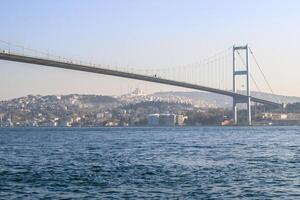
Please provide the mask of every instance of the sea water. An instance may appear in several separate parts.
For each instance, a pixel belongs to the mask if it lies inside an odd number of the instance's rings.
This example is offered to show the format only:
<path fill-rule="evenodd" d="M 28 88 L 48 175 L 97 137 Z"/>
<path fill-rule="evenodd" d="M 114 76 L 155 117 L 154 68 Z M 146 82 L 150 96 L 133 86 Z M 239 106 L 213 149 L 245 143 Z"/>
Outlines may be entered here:
<path fill-rule="evenodd" d="M 125 199 L 290 199 L 300 199 L 300 127 L 196 127 L 170 128 L 163 128 L 18 128 L 0 129 L 0 199 Z"/>

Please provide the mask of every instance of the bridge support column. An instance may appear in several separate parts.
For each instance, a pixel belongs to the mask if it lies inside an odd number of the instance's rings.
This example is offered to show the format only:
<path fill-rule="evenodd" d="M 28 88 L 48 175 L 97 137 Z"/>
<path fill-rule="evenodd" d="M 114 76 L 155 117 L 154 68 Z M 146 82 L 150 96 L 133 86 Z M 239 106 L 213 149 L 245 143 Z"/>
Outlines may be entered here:
<path fill-rule="evenodd" d="M 238 122 L 237 117 L 237 105 L 234 97 L 233 100 L 233 117 L 234 123 L 236 126 Z"/>
<path fill-rule="evenodd" d="M 252 125 L 251 110 L 251 99 L 250 82 L 250 68 L 248 58 L 249 60 L 248 51 L 248 45 L 246 45 L 246 69 L 247 73 L 246 71 L 247 81 L 247 106 L 248 118 L 247 116 L 248 120 L 248 125 L 250 126 Z"/>
<path fill-rule="evenodd" d="M 245 98 L 240 98 L 239 99 L 238 94 L 237 97 L 233 97 L 233 116 L 234 124 L 238 124 L 237 113 L 237 104 L 240 103 L 247 104 L 247 123 L 250 127 L 252 125 L 251 112 L 251 101 L 250 82 L 250 69 L 248 59 L 248 45 L 244 45 L 246 46 L 233 46 L 233 93 L 237 93 L 236 82 L 236 77 L 239 76 L 246 76 L 246 87 L 247 97 Z M 237 69 L 236 59 L 235 57 L 237 52 L 241 58 L 239 51 L 245 51 L 245 63 L 242 63 L 246 66 L 240 67 L 240 69 Z M 241 68 L 245 68 L 246 69 L 241 69 Z"/>
<path fill-rule="evenodd" d="M 251 98 L 249 95 L 247 105 L 247 110 L 248 116 L 247 117 L 248 121 L 248 125 L 251 126 L 252 124 L 251 108 Z"/>

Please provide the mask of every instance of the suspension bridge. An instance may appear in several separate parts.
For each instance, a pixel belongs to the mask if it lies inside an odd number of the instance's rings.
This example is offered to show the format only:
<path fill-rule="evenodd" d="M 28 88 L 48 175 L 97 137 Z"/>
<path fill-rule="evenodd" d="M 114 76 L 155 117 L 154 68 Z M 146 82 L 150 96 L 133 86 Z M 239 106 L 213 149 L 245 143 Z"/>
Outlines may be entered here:
<path fill-rule="evenodd" d="M 39 65 L 58 68 L 101 74 L 156 83 L 175 86 L 214 93 L 226 96 L 232 97 L 233 101 L 233 119 L 235 124 L 238 124 L 237 107 L 238 103 L 247 105 L 247 121 L 250 126 L 252 122 L 251 111 L 251 102 L 279 107 L 284 105 L 278 100 L 264 99 L 250 95 L 252 86 L 256 88 L 256 91 L 261 91 L 260 84 L 255 78 L 257 77 L 250 69 L 250 55 L 252 59 L 269 91 L 274 94 L 273 90 L 257 60 L 252 50 L 248 45 L 242 46 L 233 46 L 211 57 L 196 63 L 183 66 L 179 66 L 171 68 L 155 68 L 151 69 L 139 68 L 126 68 L 118 66 L 111 66 L 94 64 L 52 55 L 50 54 L 27 48 L 4 41 L 0 41 L 0 60 Z"/>

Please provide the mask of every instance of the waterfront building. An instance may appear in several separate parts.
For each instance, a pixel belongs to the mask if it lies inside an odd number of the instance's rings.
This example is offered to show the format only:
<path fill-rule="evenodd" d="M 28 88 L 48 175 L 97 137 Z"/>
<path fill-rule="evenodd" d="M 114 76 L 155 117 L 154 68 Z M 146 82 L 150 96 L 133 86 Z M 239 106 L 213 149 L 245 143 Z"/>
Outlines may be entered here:
<path fill-rule="evenodd" d="M 177 115 L 176 118 L 176 124 L 179 126 L 183 126 L 184 124 L 184 122 L 187 117 L 183 115 Z"/>
<path fill-rule="evenodd" d="M 159 117 L 159 125 L 164 126 L 174 126 L 176 123 L 176 115 L 172 114 L 160 114 Z"/>
<path fill-rule="evenodd" d="M 159 119 L 160 115 L 158 114 L 151 114 L 149 115 L 148 116 L 148 125 L 151 126 L 158 126 L 159 124 Z"/>

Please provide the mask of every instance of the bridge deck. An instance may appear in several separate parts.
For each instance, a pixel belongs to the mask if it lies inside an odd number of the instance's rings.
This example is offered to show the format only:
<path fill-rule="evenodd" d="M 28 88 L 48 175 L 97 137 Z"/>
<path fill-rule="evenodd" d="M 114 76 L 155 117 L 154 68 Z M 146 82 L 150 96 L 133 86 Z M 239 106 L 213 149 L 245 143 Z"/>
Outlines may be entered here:
<path fill-rule="evenodd" d="M 242 94 L 235 93 L 230 91 L 222 90 L 215 88 L 208 87 L 189 83 L 171 80 L 155 77 L 125 72 L 96 67 L 68 62 L 65 62 L 48 59 L 43 58 L 39 58 L 21 55 L 15 54 L 10 53 L 0 52 L 0 59 L 3 60 L 18 62 L 32 64 L 47 66 L 72 70 L 101 74 L 114 76 L 132 79 L 158 83 L 175 86 L 192 89 L 210 92 L 235 98 L 247 98 L 247 96 Z M 251 97 L 251 101 L 259 103 L 277 106 L 281 106 L 281 104 L 274 102 L 254 97 Z"/>

